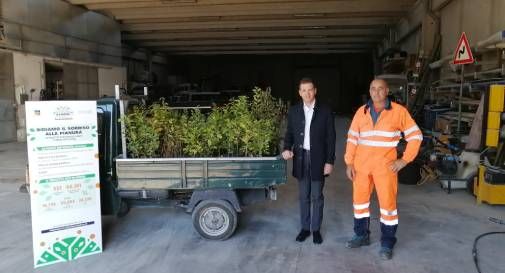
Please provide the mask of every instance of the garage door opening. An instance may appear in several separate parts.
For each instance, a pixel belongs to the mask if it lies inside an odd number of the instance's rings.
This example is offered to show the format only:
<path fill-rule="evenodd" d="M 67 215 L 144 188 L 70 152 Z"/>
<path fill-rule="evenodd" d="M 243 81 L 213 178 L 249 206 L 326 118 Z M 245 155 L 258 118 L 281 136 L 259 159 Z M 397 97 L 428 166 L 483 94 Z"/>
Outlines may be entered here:
<path fill-rule="evenodd" d="M 185 82 L 192 83 L 194 89 L 200 92 L 217 92 L 222 93 L 228 90 L 238 90 L 240 94 L 247 94 L 256 86 L 263 88 L 270 87 L 274 96 L 281 98 L 293 104 L 299 101 L 298 91 L 298 81 L 304 77 L 311 77 L 315 82 L 318 89 L 318 98 L 330 106 L 337 113 L 348 114 L 352 112 L 363 103 L 363 97 L 367 94 L 369 82 L 373 76 L 373 69 L 372 54 L 287 54 L 265 55 L 225 55 L 203 56 L 178 56 L 173 58 L 173 62 L 178 64 L 170 71 L 179 76 L 173 85 L 179 86 Z M 164 96 L 169 95 L 170 91 L 166 90 Z"/>

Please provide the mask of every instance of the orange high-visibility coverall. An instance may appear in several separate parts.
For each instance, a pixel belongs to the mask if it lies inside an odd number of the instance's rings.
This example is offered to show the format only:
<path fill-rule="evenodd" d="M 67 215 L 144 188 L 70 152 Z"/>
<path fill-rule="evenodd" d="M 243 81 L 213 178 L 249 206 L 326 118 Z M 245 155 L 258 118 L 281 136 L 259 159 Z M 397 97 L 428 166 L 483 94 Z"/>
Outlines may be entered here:
<path fill-rule="evenodd" d="M 392 171 L 390 166 L 397 158 L 396 147 L 403 134 L 407 143 L 402 159 L 408 162 L 413 161 L 419 150 L 423 138 L 422 133 L 406 109 L 397 103 L 391 102 L 390 106 L 382 111 L 374 125 L 368 104 L 363 106 L 356 112 L 349 129 L 345 157 L 346 164 L 352 164 L 356 171 L 353 183 L 353 200 L 355 224 L 357 219 L 370 218 L 369 206 L 371 194 L 375 186 L 379 200 L 380 210 L 380 222 L 387 226 L 394 226 L 393 238 L 398 222 L 398 216 L 396 203 L 397 191 L 397 174 Z"/>

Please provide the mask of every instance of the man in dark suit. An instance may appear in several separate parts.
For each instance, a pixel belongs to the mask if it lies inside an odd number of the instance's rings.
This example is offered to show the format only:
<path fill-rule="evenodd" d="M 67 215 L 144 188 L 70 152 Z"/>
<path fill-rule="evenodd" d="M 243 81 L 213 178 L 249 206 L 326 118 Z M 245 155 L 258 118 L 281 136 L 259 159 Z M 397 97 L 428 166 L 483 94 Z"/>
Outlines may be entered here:
<path fill-rule="evenodd" d="M 331 109 L 316 99 L 317 88 L 311 78 L 303 78 L 299 84 L 299 94 L 303 102 L 290 108 L 288 115 L 288 125 L 284 140 L 284 150 L 282 155 L 285 160 L 293 158 L 293 176 L 299 180 L 299 195 L 301 223 L 301 230 L 295 240 L 302 243 L 309 235 L 312 230 L 314 244 L 321 244 L 323 240 L 320 231 L 323 214 L 324 200 L 323 192 L 324 178 L 332 172 L 335 158 L 335 142 L 336 138 L 334 124 L 334 117 Z"/>

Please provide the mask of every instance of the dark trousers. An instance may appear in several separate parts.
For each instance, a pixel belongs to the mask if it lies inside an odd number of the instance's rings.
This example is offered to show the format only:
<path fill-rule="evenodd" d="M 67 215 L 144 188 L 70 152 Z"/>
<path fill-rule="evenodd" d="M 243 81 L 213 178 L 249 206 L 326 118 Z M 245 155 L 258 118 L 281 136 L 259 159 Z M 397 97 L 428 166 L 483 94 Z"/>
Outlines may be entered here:
<path fill-rule="evenodd" d="M 392 249 L 396 243 L 397 239 L 395 235 L 397 230 L 398 225 L 386 225 L 380 222 L 381 234 L 381 246 L 386 247 Z M 361 236 L 365 236 L 370 234 L 369 228 L 370 220 L 369 216 L 364 218 L 358 219 L 354 218 L 354 231 L 356 235 Z"/>
<path fill-rule="evenodd" d="M 310 171 L 310 151 L 304 150 L 303 157 L 303 176 L 301 180 L 299 180 L 299 195 L 301 222 L 302 229 L 314 231 L 319 231 L 320 229 L 323 216 L 324 198 L 323 193 L 324 181 L 312 181 Z"/>

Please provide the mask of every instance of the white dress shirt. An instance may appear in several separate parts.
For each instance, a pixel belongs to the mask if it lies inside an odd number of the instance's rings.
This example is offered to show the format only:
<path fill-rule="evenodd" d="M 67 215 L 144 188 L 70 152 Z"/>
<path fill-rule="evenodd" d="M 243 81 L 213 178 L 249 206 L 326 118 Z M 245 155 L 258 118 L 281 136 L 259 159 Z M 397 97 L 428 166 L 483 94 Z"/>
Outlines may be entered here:
<path fill-rule="evenodd" d="M 314 110 L 315 101 L 313 101 L 312 104 L 308 105 L 304 103 L 303 107 L 304 111 L 305 121 L 304 136 L 303 149 L 308 150 L 310 150 L 310 131 L 311 121 L 313 116 Z"/>

